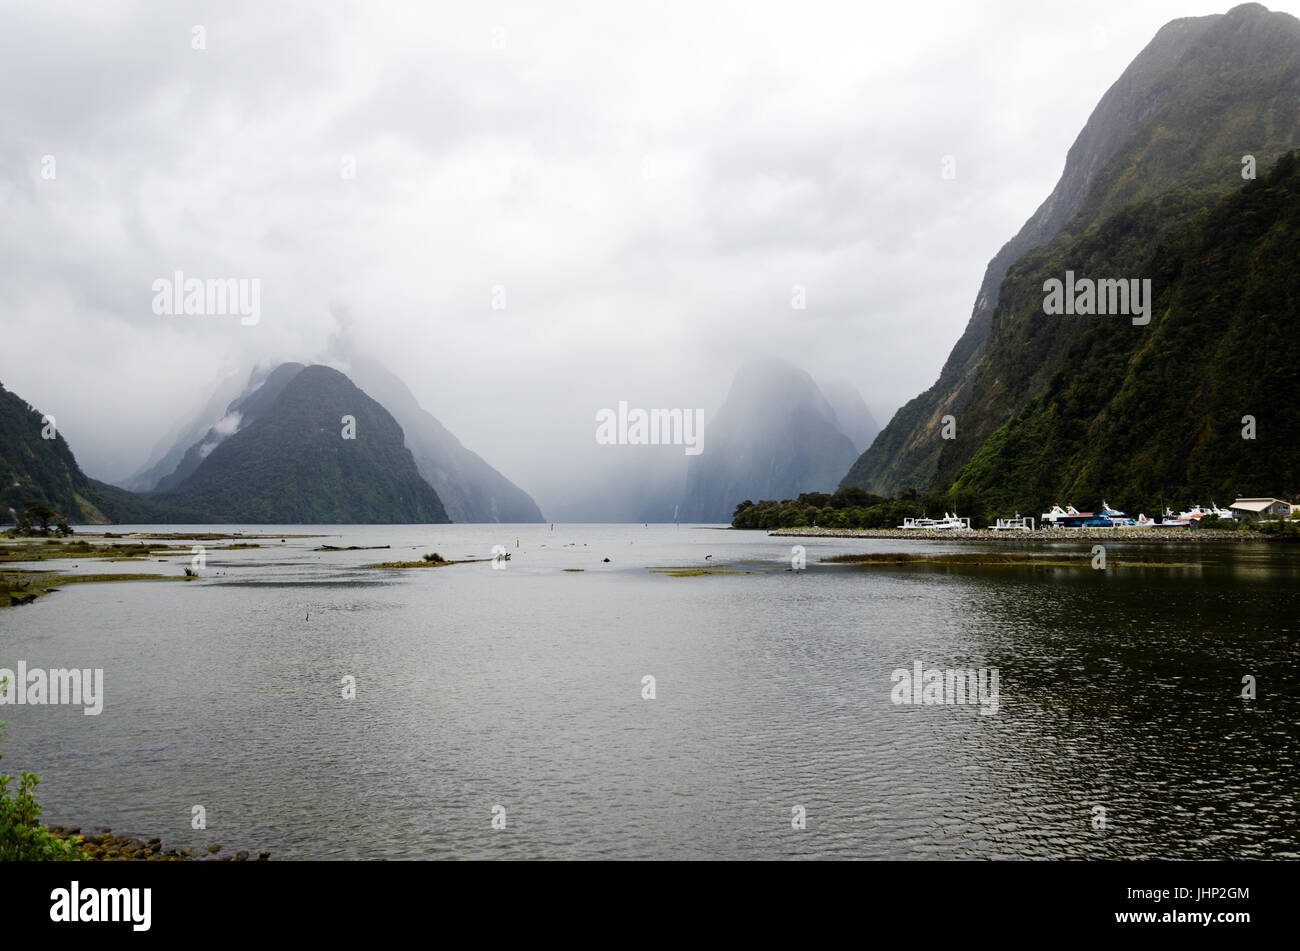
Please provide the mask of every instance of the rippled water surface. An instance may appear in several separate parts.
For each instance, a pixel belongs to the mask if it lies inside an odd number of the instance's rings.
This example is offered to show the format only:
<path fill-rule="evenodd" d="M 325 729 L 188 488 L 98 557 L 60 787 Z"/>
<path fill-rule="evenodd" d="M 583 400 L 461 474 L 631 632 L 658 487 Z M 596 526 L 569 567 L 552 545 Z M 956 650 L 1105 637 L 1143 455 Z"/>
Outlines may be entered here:
<path fill-rule="evenodd" d="M 0 666 L 104 668 L 105 711 L 95 718 L 68 707 L 5 706 L 4 770 L 39 772 L 46 820 L 164 838 L 166 844 L 271 850 L 275 858 L 814 858 L 1212 858 L 1300 856 L 1297 768 L 1300 550 L 1278 546 L 1108 547 L 1108 570 L 1086 568 L 1092 542 L 1031 548 L 1086 567 L 830 566 L 818 559 L 844 552 L 977 550 L 954 542 L 779 538 L 702 527 L 531 526 L 245 527 L 250 533 L 286 533 L 259 549 L 211 553 L 201 580 L 68 586 L 31 606 L 0 612 Z M 997 668 L 1001 702 L 992 716 L 973 705 L 895 705 L 890 674 L 919 660 L 927 667 Z M 395 572 L 365 566 L 437 550 L 446 558 L 489 558 L 495 544 L 512 553 L 504 571 L 486 562 Z M 180 572 L 187 558 L 165 564 L 83 563 L 79 570 Z M 673 577 L 647 567 L 721 565 L 752 572 Z M 393 546 L 389 551 L 313 552 L 319 544 Z M 807 571 L 788 571 L 793 543 L 807 546 Z M 208 829 L 190 828 L 194 804 L 205 806 Z M 1241 699 L 1245 675 L 1256 677 L 1258 699 Z M 793 807 L 806 809 L 807 829 L 792 829 Z M 344 676 L 356 677 L 356 699 L 341 697 Z M 506 829 L 492 829 L 493 807 L 505 807 Z M 642 699 L 644 676 L 655 677 L 656 699 Z M 1121 567 L 1125 559 L 1178 566 Z"/>

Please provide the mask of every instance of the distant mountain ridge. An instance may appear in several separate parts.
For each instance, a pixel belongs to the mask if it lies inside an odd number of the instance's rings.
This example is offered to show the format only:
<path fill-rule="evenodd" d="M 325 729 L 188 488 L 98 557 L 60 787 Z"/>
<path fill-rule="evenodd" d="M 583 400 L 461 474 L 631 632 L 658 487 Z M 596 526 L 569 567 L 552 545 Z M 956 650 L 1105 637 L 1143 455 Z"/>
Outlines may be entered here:
<path fill-rule="evenodd" d="M 680 520 L 684 522 L 729 523 L 738 504 L 747 499 L 789 498 L 806 491 L 831 491 L 858 451 L 843 430 L 834 410 L 810 375 L 783 360 L 765 359 L 746 364 L 737 373 L 722 407 L 714 417 L 706 419 L 704 452 L 689 459 Z"/>

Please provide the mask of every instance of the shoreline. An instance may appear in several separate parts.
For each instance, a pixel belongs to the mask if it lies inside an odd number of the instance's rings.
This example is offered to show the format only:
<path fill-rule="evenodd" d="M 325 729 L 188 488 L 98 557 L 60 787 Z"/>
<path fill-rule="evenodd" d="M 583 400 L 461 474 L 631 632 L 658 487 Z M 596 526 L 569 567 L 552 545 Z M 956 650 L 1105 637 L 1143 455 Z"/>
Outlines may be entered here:
<path fill-rule="evenodd" d="M 102 828 L 98 834 L 83 835 L 79 826 L 65 826 L 56 824 L 44 827 L 53 837 L 74 844 L 87 861 L 250 861 L 250 853 L 243 850 L 222 856 L 219 843 L 206 846 L 206 853 L 189 847 L 165 849 L 160 838 L 144 840 L 130 836 L 113 834 L 110 828 Z M 270 861 L 270 852 L 263 849 L 253 861 Z"/>
<path fill-rule="evenodd" d="M 1013 543 L 1050 541 L 1117 541 L 1162 544 L 1199 544 L 1219 542 L 1243 543 L 1252 542 L 1277 542 L 1287 537 L 1254 532 L 1148 528 L 1144 529 L 1037 529 L 1033 531 L 1011 531 L 997 532 L 990 529 L 980 529 L 967 531 L 911 529 L 832 529 L 804 527 L 766 530 L 768 537 L 818 538 L 905 539 L 935 541 Z"/>

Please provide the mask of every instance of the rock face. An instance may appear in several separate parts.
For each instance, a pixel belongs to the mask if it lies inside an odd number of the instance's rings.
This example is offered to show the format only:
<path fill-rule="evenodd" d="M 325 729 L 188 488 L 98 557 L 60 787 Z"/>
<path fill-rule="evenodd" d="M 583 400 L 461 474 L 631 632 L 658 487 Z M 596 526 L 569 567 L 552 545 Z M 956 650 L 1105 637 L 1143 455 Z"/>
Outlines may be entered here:
<path fill-rule="evenodd" d="M 681 522 L 730 523 L 737 505 L 744 500 L 791 498 L 808 491 L 833 491 L 840 476 L 857 455 L 854 443 L 845 433 L 833 409 L 809 374 L 781 360 L 768 359 L 747 364 L 737 373 L 724 404 L 714 417 L 705 417 L 703 452 L 689 459 L 685 497 L 681 506 Z"/>
<path fill-rule="evenodd" d="M 945 414 L 976 425 L 966 433 L 987 436 L 1020 407 L 1014 402 L 1041 391 L 1057 367 L 1046 367 L 1030 386 L 999 406 L 993 419 L 968 420 L 964 413 L 978 380 L 989 381 L 988 346 L 1004 279 L 1013 263 L 1055 239 L 1077 237 L 1126 208 L 1171 192 L 1224 194 L 1240 185 L 1243 154 L 1253 155 L 1261 172 L 1300 142 L 1300 20 L 1247 3 L 1221 15 L 1176 20 L 1164 26 L 1102 98 L 1069 152 L 1061 179 L 1037 211 L 989 263 L 965 331 L 955 345 L 934 386 L 902 407 L 842 479 L 844 484 L 891 496 L 901 488 L 946 488 L 968 456 L 938 437 Z M 1184 224 L 1171 209 L 1164 230 Z"/>
<path fill-rule="evenodd" d="M 535 523 L 544 521 L 541 511 L 531 497 L 464 445 L 432 415 L 421 407 L 407 386 L 396 376 L 372 360 L 353 358 L 348 363 L 348 373 L 359 386 L 383 405 L 399 423 L 421 476 L 434 488 L 453 522 Z"/>

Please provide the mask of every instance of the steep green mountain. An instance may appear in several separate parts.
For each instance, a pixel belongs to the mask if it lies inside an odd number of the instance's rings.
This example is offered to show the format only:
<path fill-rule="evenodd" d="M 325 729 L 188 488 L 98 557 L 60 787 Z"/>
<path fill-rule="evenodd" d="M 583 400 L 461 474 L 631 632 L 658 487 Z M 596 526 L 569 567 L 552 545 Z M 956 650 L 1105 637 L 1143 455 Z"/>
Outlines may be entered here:
<path fill-rule="evenodd" d="M 13 521 L 14 513 L 21 514 L 28 499 L 38 501 L 74 523 L 105 522 L 110 519 L 97 503 L 98 484 L 86 476 L 80 469 L 62 434 L 48 430 L 42 421 L 43 414 L 0 385 L 0 522 Z M 49 432 L 55 438 L 45 439 L 42 432 Z"/>
<path fill-rule="evenodd" d="M 180 512 L 201 512 L 205 522 L 302 523 L 439 523 L 449 521 L 436 492 L 420 477 L 401 429 L 389 413 L 338 371 L 322 366 L 312 366 L 268 379 L 271 390 L 252 393 L 245 405 L 253 420 L 206 453 L 195 469 L 174 489 L 145 497 L 151 505 Z M 344 416 L 355 419 L 355 438 L 344 438 Z"/>
<path fill-rule="evenodd" d="M 1135 214 L 1133 241 L 1157 242 L 1181 229 L 1213 201 L 1240 186 L 1243 155 L 1253 155 L 1260 170 L 1270 167 L 1281 154 L 1300 145 L 1300 20 L 1248 3 L 1221 15 L 1176 20 L 1164 26 L 1103 97 L 1068 154 L 1063 175 L 1048 199 L 990 262 L 965 331 L 953 349 L 934 386 L 902 407 L 841 482 L 887 496 L 908 485 L 920 489 L 946 488 L 980 444 L 1047 387 L 1080 327 L 1063 324 L 1051 327 L 1053 342 L 1015 351 L 1018 358 L 1042 361 L 1029 367 L 1010 365 L 997 351 L 1004 341 L 993 339 L 1001 303 L 1011 266 L 1038 248 L 1053 256 L 1069 246 L 1079 253 L 1104 246 L 1085 243 L 1104 227 L 1112 237 L 1125 230 L 1123 214 Z M 958 442 L 941 439 L 945 415 L 957 418 Z M 1098 273 L 1099 261 L 1074 256 L 1077 272 Z M 1136 211 L 1156 199 L 1166 202 L 1158 212 Z M 1134 263 L 1131 255 L 1110 256 L 1109 265 Z"/>
<path fill-rule="evenodd" d="M 327 363 L 341 368 L 351 380 L 392 414 L 401 428 L 420 475 L 433 487 L 449 517 L 455 522 L 542 522 L 542 514 L 531 497 L 463 444 L 433 416 L 422 408 L 405 383 L 377 362 L 360 354 L 347 338 L 332 340 Z M 304 363 L 290 363 L 255 370 L 245 384 L 226 380 L 194 421 L 179 427 L 157 445 L 145 466 L 122 485 L 135 491 L 164 493 L 178 489 L 217 446 L 258 419 L 274 401 L 283 388 L 304 369 Z"/>
<path fill-rule="evenodd" d="M 1296 496 L 1300 491 L 1300 419 L 1295 402 L 1300 390 L 1300 340 L 1294 332 L 1300 309 L 1300 153 L 1286 154 L 1271 172 L 1211 206 L 1171 233 L 1165 223 L 1185 219 L 1189 196 L 1168 196 L 1133 205 L 1081 238 L 1051 245 L 1022 259 L 1007 275 L 989 341 L 988 374 L 976 389 L 961 419 L 1000 423 L 985 439 L 972 424 L 971 435 L 949 442 L 939 462 L 940 478 L 1002 510 L 1076 499 L 1091 505 L 1104 497 L 1132 511 L 1158 511 L 1167 500 L 1230 500 L 1236 496 Z M 1088 272 L 1151 278 L 1154 300 L 1150 325 L 1134 326 L 1128 317 L 1044 315 L 1043 281 L 1086 263 Z M 1008 419 L 998 419 L 1005 405 L 1029 390 L 1037 391 Z M 1254 438 L 1242 438 L 1248 427 L 1247 415 L 1254 418 Z"/>

